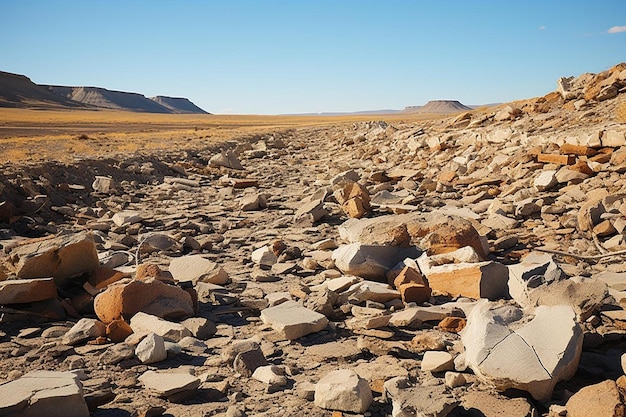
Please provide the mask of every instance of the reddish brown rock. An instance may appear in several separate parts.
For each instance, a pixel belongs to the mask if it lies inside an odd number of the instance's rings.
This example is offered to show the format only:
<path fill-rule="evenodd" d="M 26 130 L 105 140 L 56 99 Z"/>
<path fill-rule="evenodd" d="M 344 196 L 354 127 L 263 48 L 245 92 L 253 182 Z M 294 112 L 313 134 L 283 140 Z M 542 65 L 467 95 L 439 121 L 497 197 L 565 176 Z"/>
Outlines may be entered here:
<path fill-rule="evenodd" d="M 127 337 L 133 333 L 133 331 L 129 324 L 125 321 L 121 319 L 117 319 L 107 324 L 106 329 L 106 335 L 112 342 L 117 343 L 124 341 Z"/>
<path fill-rule="evenodd" d="M 486 259 L 488 255 L 488 248 L 486 243 L 473 226 L 470 221 L 460 218 L 452 218 L 444 217 L 435 221 L 426 223 L 412 223 L 407 226 L 410 235 L 415 238 L 422 237 L 422 244 L 417 246 L 426 248 L 429 255 L 448 253 L 466 246 L 471 246 L 482 259 Z"/>
<path fill-rule="evenodd" d="M 568 417 L 587 417 L 591 416 L 598 417 L 623 417 L 625 414 L 625 408 L 615 381 L 607 380 L 600 383 L 582 388 L 567 401 L 566 406 Z"/>
<path fill-rule="evenodd" d="M 438 327 L 440 330 L 449 332 L 454 333 L 458 333 L 464 329 L 467 322 L 465 318 L 457 317 L 446 317 L 438 323 Z"/>
<path fill-rule="evenodd" d="M 121 280 L 122 279 L 131 277 L 130 275 L 116 270 L 111 268 L 103 267 L 99 267 L 94 271 L 92 272 L 87 281 L 90 285 L 97 289 L 101 289 L 105 288 L 109 285 Z"/>
<path fill-rule="evenodd" d="M 135 280 L 125 283 L 120 283 L 110 286 L 94 299 L 94 310 L 102 322 L 109 323 L 117 319 L 124 319 L 128 320 L 139 311 L 166 319 L 183 319 L 194 315 L 194 307 L 192 299 L 189 293 L 179 287 L 167 284 L 155 279 L 150 279 L 145 281 Z"/>
<path fill-rule="evenodd" d="M 28 303 L 57 298 L 57 290 L 53 278 L 43 278 L 41 279 L 21 279 L 0 281 L 0 305 Z"/>
<path fill-rule="evenodd" d="M 550 154 L 540 154 L 536 157 L 538 162 L 555 164 L 562 165 L 573 165 L 576 160 L 575 156 L 568 155 Z"/>
<path fill-rule="evenodd" d="M 432 292 L 431 288 L 426 285 L 411 282 L 409 283 L 401 284 L 398 288 L 401 294 L 402 300 L 405 304 L 412 302 L 419 304 L 421 304 L 429 300 Z"/>

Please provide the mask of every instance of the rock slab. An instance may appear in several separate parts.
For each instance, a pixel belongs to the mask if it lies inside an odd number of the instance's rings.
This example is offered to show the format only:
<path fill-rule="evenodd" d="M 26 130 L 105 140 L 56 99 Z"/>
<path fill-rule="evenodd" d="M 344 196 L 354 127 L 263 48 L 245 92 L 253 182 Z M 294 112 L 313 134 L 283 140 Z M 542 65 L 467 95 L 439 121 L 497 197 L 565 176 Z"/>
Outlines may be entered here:
<path fill-rule="evenodd" d="M 364 413 L 369 407 L 373 400 L 372 392 L 366 380 L 360 377 L 354 370 L 343 369 L 330 372 L 325 376 L 316 384 L 315 389 L 314 402 L 316 406 L 326 409 L 356 413 Z"/>
<path fill-rule="evenodd" d="M 303 336 L 323 330 L 328 325 L 328 320 L 324 315 L 308 309 L 293 301 L 288 301 L 276 306 L 265 309 L 261 311 L 261 319 L 265 324 L 270 324 L 275 331 L 283 338 L 289 340 L 297 339 Z"/>

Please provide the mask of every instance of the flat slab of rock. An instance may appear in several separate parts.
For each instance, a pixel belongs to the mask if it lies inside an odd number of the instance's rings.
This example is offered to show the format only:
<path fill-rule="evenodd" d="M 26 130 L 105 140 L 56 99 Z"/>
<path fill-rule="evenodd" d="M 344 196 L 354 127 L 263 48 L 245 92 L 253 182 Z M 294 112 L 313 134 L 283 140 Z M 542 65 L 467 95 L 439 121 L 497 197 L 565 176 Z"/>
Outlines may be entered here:
<path fill-rule="evenodd" d="M 155 316 L 141 312 L 134 315 L 130 321 L 130 325 L 134 333 L 139 335 L 153 333 L 163 337 L 164 339 L 176 342 L 180 341 L 184 337 L 192 336 L 191 331 L 183 325 L 181 324 L 168 321 Z"/>
<path fill-rule="evenodd" d="M 610 417 L 623 416 L 625 408 L 616 382 L 612 380 L 607 380 L 597 384 L 584 387 L 571 397 L 566 403 L 567 415 L 573 417 L 584 417 L 588 416 L 601 417 Z"/>
<path fill-rule="evenodd" d="M 79 417 L 89 417 L 90 413 L 83 397 L 82 385 L 77 374 L 70 372 L 33 371 L 16 380 L 0 385 L 0 416 L 24 416 Z"/>
<path fill-rule="evenodd" d="M 53 278 L 42 278 L 40 279 L 21 279 L 0 281 L 0 305 L 27 303 L 52 299 L 57 297 L 57 290 Z"/>
<path fill-rule="evenodd" d="M 293 301 L 288 301 L 276 306 L 265 309 L 261 311 L 261 320 L 265 323 L 271 325 L 274 330 L 283 338 L 289 340 L 297 339 L 303 336 L 323 330 L 328 325 L 328 320 L 324 315 L 308 309 Z"/>
<path fill-rule="evenodd" d="M 219 285 L 223 285 L 228 282 L 229 276 L 223 268 L 214 262 L 205 258 L 201 255 L 189 255 L 184 257 L 175 258 L 170 262 L 169 271 L 175 280 L 180 282 L 185 281 L 190 281 L 195 284 L 200 281 L 207 282 Z"/>
<path fill-rule="evenodd" d="M 373 400 L 372 392 L 367 381 L 359 376 L 354 370 L 343 369 L 330 372 L 325 376 L 316 384 L 315 389 L 314 401 L 316 406 L 327 409 L 357 413 L 364 413 L 369 407 Z"/>
<path fill-rule="evenodd" d="M 515 398 L 499 397 L 486 392 L 476 391 L 472 391 L 463 396 L 461 405 L 460 406 L 467 410 L 478 410 L 486 417 L 500 417 L 504 416 L 511 417 L 525 417 L 538 415 L 533 406 L 524 398 Z"/>
<path fill-rule="evenodd" d="M 153 392 L 162 397 L 168 397 L 183 392 L 197 389 L 201 383 L 200 379 L 188 373 L 169 371 L 150 371 L 145 372 L 138 378 L 143 384 L 146 389 Z"/>
<path fill-rule="evenodd" d="M 78 233 L 20 246 L 12 250 L 8 259 L 13 266 L 17 277 L 24 279 L 53 277 L 57 286 L 62 288 L 70 284 L 70 279 L 81 274 L 94 271 L 99 267 L 99 261 L 97 251 L 92 235 L 87 233 Z"/>
<path fill-rule="evenodd" d="M 583 335 L 574 310 L 569 306 L 541 306 L 536 309 L 534 319 L 524 324 L 522 309 L 509 305 L 503 305 L 482 301 L 471 312 L 461 338 L 462 343 L 465 347 L 465 362 L 479 378 L 494 385 L 499 391 L 513 388 L 527 391 L 537 400 L 544 401 L 549 399 L 557 382 L 571 378 L 576 373 L 582 350 Z"/>

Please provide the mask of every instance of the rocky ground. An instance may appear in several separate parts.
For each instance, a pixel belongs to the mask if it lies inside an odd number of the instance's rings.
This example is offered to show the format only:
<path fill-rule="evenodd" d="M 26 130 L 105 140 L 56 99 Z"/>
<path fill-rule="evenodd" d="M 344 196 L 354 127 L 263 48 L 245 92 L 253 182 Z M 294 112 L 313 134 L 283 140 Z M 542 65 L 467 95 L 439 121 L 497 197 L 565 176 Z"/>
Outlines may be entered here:
<path fill-rule="evenodd" d="M 560 79 L 556 93 L 490 110 L 412 124 L 375 122 L 329 127 L 310 127 L 248 137 L 199 149 L 173 150 L 117 158 L 2 168 L 0 188 L 0 242 L 3 250 L 0 291 L 0 415 L 134 416 L 320 416 L 624 416 L 626 312 L 625 307 L 626 161 L 625 63 L 603 73 Z"/>

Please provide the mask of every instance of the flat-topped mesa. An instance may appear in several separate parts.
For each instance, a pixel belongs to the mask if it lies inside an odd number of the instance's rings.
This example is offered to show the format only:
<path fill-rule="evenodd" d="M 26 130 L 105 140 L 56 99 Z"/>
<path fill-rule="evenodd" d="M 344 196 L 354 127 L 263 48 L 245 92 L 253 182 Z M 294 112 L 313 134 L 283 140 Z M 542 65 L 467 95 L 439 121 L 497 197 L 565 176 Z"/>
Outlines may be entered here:
<path fill-rule="evenodd" d="M 457 100 L 432 100 L 427 102 L 427 104 L 423 106 L 409 106 L 404 108 L 403 112 L 410 113 L 427 113 L 446 114 L 472 110 L 473 109 L 461 103 Z"/>

